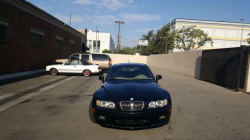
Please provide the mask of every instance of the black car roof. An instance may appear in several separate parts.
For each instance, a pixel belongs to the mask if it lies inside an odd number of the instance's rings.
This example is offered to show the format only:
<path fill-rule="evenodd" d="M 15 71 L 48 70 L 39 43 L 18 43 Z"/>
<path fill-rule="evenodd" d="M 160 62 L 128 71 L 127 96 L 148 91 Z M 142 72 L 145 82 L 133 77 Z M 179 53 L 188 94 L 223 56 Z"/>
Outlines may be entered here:
<path fill-rule="evenodd" d="M 146 64 L 138 63 L 117 63 L 119 64 L 115 64 L 111 67 L 115 67 L 126 66 L 142 66 L 147 67 L 147 65 Z"/>

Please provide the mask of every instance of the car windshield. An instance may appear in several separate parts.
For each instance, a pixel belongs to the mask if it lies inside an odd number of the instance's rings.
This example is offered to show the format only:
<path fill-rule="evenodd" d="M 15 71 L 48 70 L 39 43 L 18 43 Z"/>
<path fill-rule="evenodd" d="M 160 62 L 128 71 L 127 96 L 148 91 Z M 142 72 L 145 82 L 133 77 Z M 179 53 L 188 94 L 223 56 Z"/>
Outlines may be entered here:
<path fill-rule="evenodd" d="M 110 80 L 153 80 L 154 78 L 153 74 L 152 73 L 148 67 L 144 66 L 119 66 L 111 68 L 111 69 L 108 74 L 106 79 L 107 81 Z"/>

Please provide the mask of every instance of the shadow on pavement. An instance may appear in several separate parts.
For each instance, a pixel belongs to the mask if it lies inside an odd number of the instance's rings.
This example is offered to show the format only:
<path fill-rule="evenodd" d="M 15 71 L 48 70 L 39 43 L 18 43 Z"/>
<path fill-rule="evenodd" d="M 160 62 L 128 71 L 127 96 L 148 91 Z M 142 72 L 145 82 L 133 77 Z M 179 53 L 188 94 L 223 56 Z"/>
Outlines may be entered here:
<path fill-rule="evenodd" d="M 42 73 L 35 74 L 23 76 L 19 77 L 13 78 L 2 80 L 0 80 L 0 86 L 8 84 L 17 82 L 29 79 L 36 78 L 46 75 L 46 72 L 42 72 Z"/>
<path fill-rule="evenodd" d="M 0 86 L 13 83 L 29 79 L 36 78 L 43 76 L 47 74 L 46 72 L 42 72 L 42 73 L 35 74 L 23 76 L 19 77 L 13 78 L 2 80 L 0 80 Z M 103 70 L 103 72 L 101 73 L 93 74 L 89 77 L 93 76 L 97 76 L 98 77 L 105 74 L 106 73 L 108 73 L 108 70 Z M 81 76 L 85 77 L 81 74 L 61 74 L 59 75 L 72 76 Z"/>

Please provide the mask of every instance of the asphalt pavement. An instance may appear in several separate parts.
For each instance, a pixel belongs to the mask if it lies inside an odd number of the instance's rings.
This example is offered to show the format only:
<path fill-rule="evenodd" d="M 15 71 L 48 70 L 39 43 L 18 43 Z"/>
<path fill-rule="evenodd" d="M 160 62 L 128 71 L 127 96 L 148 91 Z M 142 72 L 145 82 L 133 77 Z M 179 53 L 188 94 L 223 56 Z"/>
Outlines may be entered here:
<path fill-rule="evenodd" d="M 235 139 L 245 140 L 250 139 L 250 95 L 245 93 L 235 92 L 225 88 L 206 82 L 202 81 L 186 76 L 154 68 L 152 68 L 154 75 L 161 74 L 164 78 L 159 81 L 159 85 L 163 88 L 169 91 L 172 97 L 173 109 L 170 124 L 156 128 L 141 130 L 124 130 L 108 128 L 103 127 L 90 121 L 88 112 L 93 93 L 102 86 L 97 74 L 91 77 L 60 75 L 56 76 L 44 75 L 30 79 L 10 82 L 0 86 L 1 93 L 0 97 L 11 93 L 24 92 L 23 96 L 14 98 L 8 101 L 13 103 L 11 104 L 0 102 L 0 108 L 5 105 L 4 110 L 0 111 L 0 139 L 3 140 L 101 140 L 115 140 L 120 139 L 127 140 L 131 139 L 136 140 L 157 140 L 184 139 L 191 140 L 195 139 L 199 140 L 214 139 L 224 139 L 228 140 Z M 51 80 L 45 84 L 42 83 Z"/>

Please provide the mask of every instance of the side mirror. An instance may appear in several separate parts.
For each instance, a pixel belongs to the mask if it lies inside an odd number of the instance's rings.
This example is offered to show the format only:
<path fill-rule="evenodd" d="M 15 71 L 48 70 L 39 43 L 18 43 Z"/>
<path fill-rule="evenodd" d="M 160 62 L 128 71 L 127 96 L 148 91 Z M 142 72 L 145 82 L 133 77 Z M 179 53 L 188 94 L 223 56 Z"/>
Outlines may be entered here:
<path fill-rule="evenodd" d="M 101 82 L 104 83 L 104 76 L 99 76 L 99 80 L 103 81 Z"/>
<path fill-rule="evenodd" d="M 156 75 L 156 82 L 158 82 L 158 80 L 162 79 L 162 76 L 160 75 Z"/>

